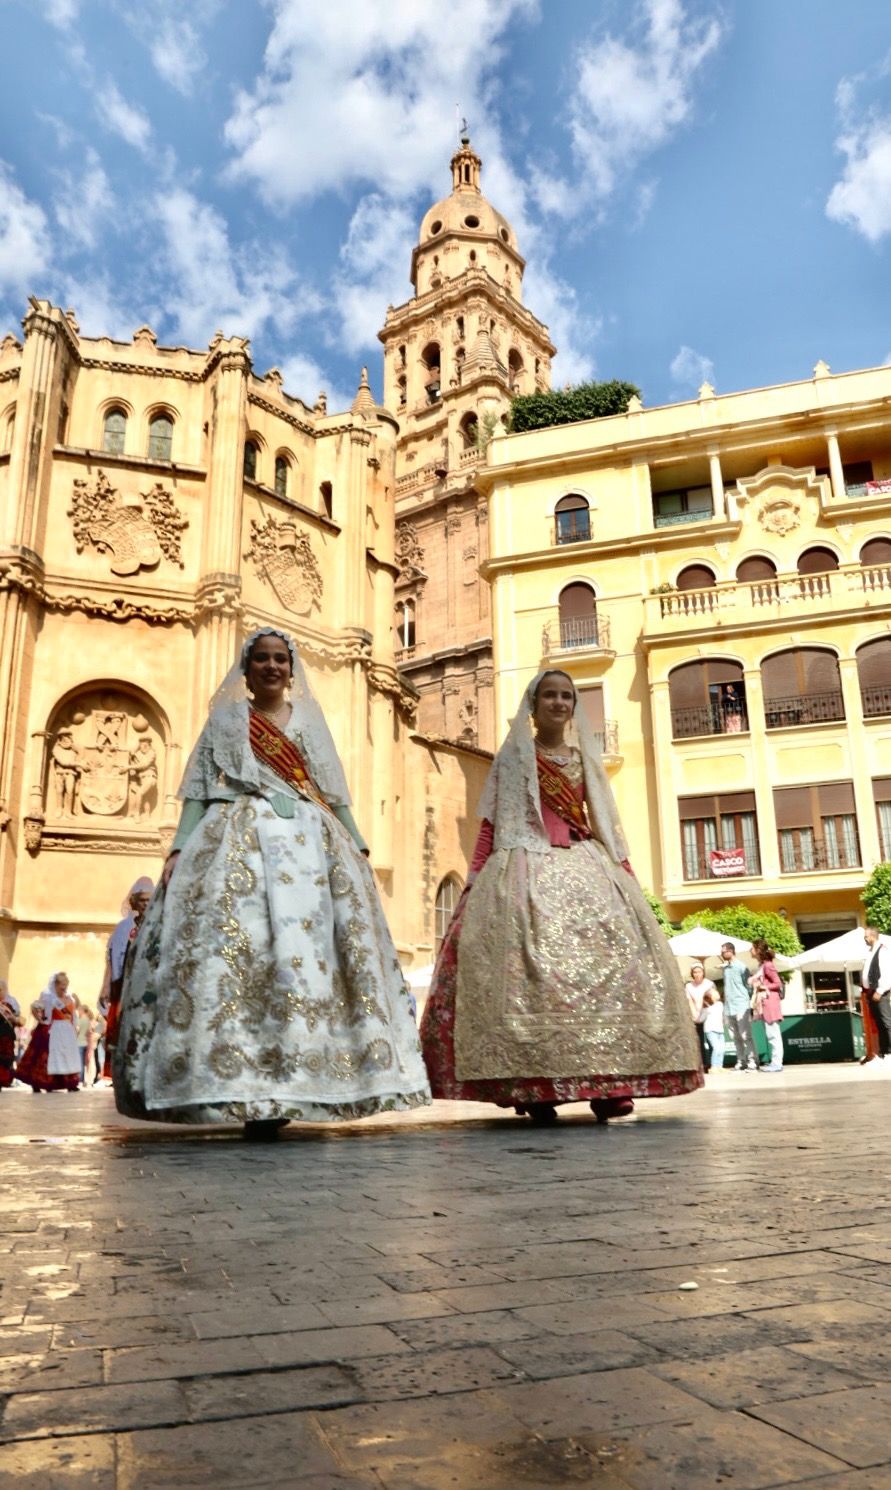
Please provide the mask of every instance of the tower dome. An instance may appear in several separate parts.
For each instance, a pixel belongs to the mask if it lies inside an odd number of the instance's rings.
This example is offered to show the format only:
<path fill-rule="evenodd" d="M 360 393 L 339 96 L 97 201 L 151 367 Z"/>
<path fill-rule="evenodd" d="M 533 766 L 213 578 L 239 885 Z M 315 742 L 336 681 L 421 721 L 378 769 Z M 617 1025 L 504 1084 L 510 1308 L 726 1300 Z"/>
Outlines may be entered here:
<path fill-rule="evenodd" d="M 471 146 L 466 130 L 451 161 L 453 184 L 450 195 L 433 205 L 425 214 L 421 223 L 418 243 L 412 254 L 411 281 L 418 295 L 440 288 L 445 281 L 473 268 L 485 270 L 500 283 L 506 279 L 513 293 L 517 295 L 525 263 L 517 247 L 516 235 L 508 219 L 494 208 L 482 193 L 480 186 L 481 159 Z"/>

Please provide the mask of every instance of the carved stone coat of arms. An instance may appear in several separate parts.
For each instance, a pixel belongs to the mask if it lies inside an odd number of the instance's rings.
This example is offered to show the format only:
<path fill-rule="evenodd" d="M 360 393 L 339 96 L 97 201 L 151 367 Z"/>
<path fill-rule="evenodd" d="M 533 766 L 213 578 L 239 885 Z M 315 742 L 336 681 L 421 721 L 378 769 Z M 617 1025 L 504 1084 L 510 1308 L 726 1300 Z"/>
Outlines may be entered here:
<path fill-rule="evenodd" d="M 280 602 L 288 609 L 296 613 L 306 614 L 320 601 L 323 588 L 321 571 L 306 534 L 298 533 L 294 523 L 286 520 L 280 522 L 270 515 L 265 522 L 251 519 L 251 547 L 243 557 L 252 560 L 258 576 L 271 586 Z"/>
<path fill-rule="evenodd" d="M 143 568 L 155 568 L 164 556 L 183 568 L 181 556 L 181 534 L 189 524 L 176 507 L 171 494 L 159 482 L 148 492 L 124 499 L 110 483 L 104 471 L 99 470 L 94 484 L 81 480 L 74 480 L 72 504 L 68 514 L 72 519 L 77 551 L 82 552 L 88 545 L 109 554 L 111 573 L 121 576 L 133 575 Z"/>

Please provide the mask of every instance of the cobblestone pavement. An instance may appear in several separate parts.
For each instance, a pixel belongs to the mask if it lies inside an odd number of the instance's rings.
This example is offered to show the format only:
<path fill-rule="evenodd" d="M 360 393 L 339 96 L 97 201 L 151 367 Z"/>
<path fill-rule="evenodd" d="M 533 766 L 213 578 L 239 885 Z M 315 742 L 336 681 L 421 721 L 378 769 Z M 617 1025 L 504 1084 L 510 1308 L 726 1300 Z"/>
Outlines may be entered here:
<path fill-rule="evenodd" d="M 891 1081 L 849 1068 L 767 1075 L 725 1073 L 703 1095 L 641 1105 L 641 1118 L 599 1129 L 580 1107 L 545 1131 L 488 1109 L 439 1104 L 428 1114 L 327 1130 L 292 1128 L 278 1145 L 249 1145 L 230 1133 L 129 1125 L 116 1117 L 108 1091 L 35 1097 L 18 1089 L 0 1097 L 0 1153 L 2 1265 L 0 1485 L 18 1490 L 558 1490 L 749 1490 L 792 1485 L 810 1490 L 891 1490 L 891 1193 L 887 1139 Z"/>

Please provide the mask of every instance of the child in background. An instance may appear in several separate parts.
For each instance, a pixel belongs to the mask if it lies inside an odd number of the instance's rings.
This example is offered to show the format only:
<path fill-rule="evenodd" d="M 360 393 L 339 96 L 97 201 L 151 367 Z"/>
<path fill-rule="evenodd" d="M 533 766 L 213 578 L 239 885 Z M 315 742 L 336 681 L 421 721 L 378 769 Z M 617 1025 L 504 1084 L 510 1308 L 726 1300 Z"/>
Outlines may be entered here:
<path fill-rule="evenodd" d="M 723 1069 L 725 1047 L 724 1018 L 724 1004 L 715 987 L 704 992 L 699 1020 L 702 1025 L 710 1056 L 709 1069 L 713 1071 L 719 1071 Z"/>

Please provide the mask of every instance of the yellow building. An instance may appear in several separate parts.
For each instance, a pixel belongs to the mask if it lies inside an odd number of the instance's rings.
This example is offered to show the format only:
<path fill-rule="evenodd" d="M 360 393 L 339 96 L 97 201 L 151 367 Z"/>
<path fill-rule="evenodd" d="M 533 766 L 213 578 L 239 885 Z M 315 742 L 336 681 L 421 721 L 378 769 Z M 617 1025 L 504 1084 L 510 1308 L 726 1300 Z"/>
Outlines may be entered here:
<path fill-rule="evenodd" d="M 158 872 L 179 816 L 175 791 L 213 690 L 228 668 L 243 635 L 258 624 L 281 624 L 294 634 L 341 751 L 360 821 L 406 963 L 431 960 L 437 888 L 465 864 L 474 836 L 466 805 L 478 792 L 486 757 L 414 737 L 417 694 L 396 672 L 394 652 L 395 418 L 374 404 L 364 373 L 351 412 L 329 415 L 322 397 L 312 410 L 285 393 L 277 369 L 256 376 L 245 340 L 215 335 L 206 351 L 160 346 L 147 326 L 126 343 L 81 337 L 73 314 L 33 298 L 24 320 L 24 342 L 8 335 L 0 346 L 0 934 L 11 983 L 24 1001 L 36 996 L 54 970 L 64 967 L 83 996 L 92 998 L 101 981 L 104 940 L 135 877 Z"/>
<path fill-rule="evenodd" d="M 705 384 L 697 400 L 645 410 L 636 398 L 625 415 L 497 438 L 489 448 L 489 468 L 477 479 L 488 498 L 497 723 L 503 735 L 525 681 L 541 665 L 560 666 L 572 675 L 599 730 L 639 877 L 664 899 L 673 917 L 736 900 L 786 913 L 808 936 L 852 924 L 870 868 L 891 854 L 891 368 L 833 376 L 821 362 L 810 380 L 719 397 Z"/>

